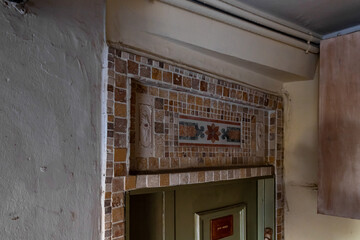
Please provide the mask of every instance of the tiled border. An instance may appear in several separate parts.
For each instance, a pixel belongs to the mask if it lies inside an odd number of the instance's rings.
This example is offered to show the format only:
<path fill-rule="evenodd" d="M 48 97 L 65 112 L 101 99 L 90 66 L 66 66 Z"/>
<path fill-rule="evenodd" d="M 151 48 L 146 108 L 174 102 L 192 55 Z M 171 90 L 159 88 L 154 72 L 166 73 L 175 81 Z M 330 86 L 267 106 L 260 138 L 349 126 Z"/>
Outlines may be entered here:
<path fill-rule="evenodd" d="M 107 110 L 108 118 L 106 179 L 105 200 L 105 232 L 104 236 L 106 240 L 114 240 L 125 239 L 125 208 L 124 193 L 129 190 L 141 188 L 170 186 L 197 183 L 265 176 L 276 174 L 276 232 L 278 240 L 282 240 L 284 236 L 284 218 L 283 163 L 283 106 L 281 97 L 235 83 L 181 67 L 166 61 L 160 61 L 155 58 L 133 54 L 134 50 L 117 50 L 110 47 L 108 58 L 108 95 Z M 143 81 L 147 81 L 151 84 L 159 84 L 188 91 L 200 96 L 209 96 L 228 101 L 269 110 L 269 148 L 267 154 L 267 162 L 275 166 L 273 174 L 272 167 L 241 168 L 226 170 L 215 170 L 179 173 L 171 173 L 129 176 L 129 143 L 130 87 L 131 78 Z"/>
<path fill-rule="evenodd" d="M 269 134 L 270 114 L 275 111 L 262 108 L 220 100 L 215 97 L 203 97 L 193 93 L 185 92 L 186 88 L 180 88 L 176 90 L 170 89 L 158 84 L 154 88 L 154 81 L 144 78 L 137 80 L 131 79 L 130 142 L 130 172 L 153 171 L 168 169 L 177 169 L 232 166 L 239 166 L 265 165 L 274 159 L 273 153 L 275 149 L 275 138 Z M 185 114 L 189 117 L 198 117 L 217 120 L 223 120 L 240 123 L 240 147 L 230 147 L 210 142 L 201 142 L 212 145 L 200 146 L 198 141 L 191 142 L 191 146 L 183 145 L 184 141 L 180 141 L 180 122 L 184 120 L 179 116 Z M 142 147 L 145 145 L 139 145 L 140 108 L 144 115 L 156 118 L 148 123 L 154 128 L 153 132 L 146 130 L 151 140 L 146 144 L 154 147 Z M 205 129 L 208 127 L 200 123 Z"/>

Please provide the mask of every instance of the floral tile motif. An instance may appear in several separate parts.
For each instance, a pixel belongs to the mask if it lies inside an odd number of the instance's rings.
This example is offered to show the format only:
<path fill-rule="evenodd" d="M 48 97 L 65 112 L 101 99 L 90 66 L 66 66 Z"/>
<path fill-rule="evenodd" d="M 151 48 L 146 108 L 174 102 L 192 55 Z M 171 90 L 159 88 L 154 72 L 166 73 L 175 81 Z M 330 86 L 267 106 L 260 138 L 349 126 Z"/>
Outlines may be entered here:
<path fill-rule="evenodd" d="M 226 129 L 222 129 L 222 137 L 223 139 L 227 139 L 228 142 L 235 142 L 240 143 L 241 141 L 241 128 L 235 127 L 227 127 Z"/>
<path fill-rule="evenodd" d="M 215 146 L 234 146 L 241 147 L 241 122 L 231 122 L 212 119 L 208 119 L 183 115 L 179 115 L 179 145 L 199 145 L 208 146 L 206 145 Z"/>
<path fill-rule="evenodd" d="M 207 135 L 207 140 L 209 140 L 213 143 L 216 143 L 214 142 L 219 141 L 219 137 L 221 134 L 219 131 L 219 126 L 215 125 L 213 122 L 211 125 L 207 125 L 207 129 L 209 129 L 205 132 Z"/>
<path fill-rule="evenodd" d="M 180 121 L 179 124 L 179 138 L 183 140 L 198 140 L 199 138 L 203 138 L 205 137 L 204 132 L 204 128 L 203 126 L 199 127 L 199 124 L 194 122 L 190 122 Z"/>

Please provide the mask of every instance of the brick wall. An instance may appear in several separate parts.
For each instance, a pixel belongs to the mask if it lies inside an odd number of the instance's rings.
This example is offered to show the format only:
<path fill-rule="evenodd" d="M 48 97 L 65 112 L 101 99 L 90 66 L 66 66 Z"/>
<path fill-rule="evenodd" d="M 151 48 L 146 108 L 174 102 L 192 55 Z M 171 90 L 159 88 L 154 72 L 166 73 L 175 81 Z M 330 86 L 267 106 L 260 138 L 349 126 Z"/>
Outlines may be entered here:
<path fill-rule="evenodd" d="M 105 210 L 105 239 L 125 239 L 124 192 L 131 189 L 180 185 L 263 176 L 276 175 L 277 199 L 276 211 L 277 219 L 277 239 L 283 239 L 283 132 L 282 97 L 272 94 L 169 62 L 165 60 L 133 53 L 132 49 L 122 50 L 109 48 L 108 63 L 109 70 L 107 111 L 108 117 Z"/>

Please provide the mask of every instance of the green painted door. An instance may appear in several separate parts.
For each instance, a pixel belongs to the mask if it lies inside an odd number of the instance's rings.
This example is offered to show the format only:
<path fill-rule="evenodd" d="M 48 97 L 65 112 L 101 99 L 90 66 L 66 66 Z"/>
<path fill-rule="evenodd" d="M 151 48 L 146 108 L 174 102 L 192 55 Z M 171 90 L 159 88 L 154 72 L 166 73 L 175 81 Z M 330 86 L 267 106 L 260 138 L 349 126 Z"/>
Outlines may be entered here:
<path fill-rule="evenodd" d="M 176 234 L 176 240 L 191 240 L 195 239 L 195 214 L 201 212 L 214 210 L 243 203 L 246 207 L 246 216 L 247 220 L 246 229 L 247 240 L 256 239 L 257 235 L 257 179 L 252 180 L 248 180 L 229 182 L 225 182 L 220 184 L 204 185 L 199 185 L 187 188 L 180 189 L 175 192 L 175 196 Z M 234 235 L 222 239 L 227 240 L 240 240 L 239 233 L 240 224 L 234 224 Z M 210 234 L 205 232 L 203 240 L 210 240 Z M 203 229 L 209 229 L 206 225 Z"/>
<path fill-rule="evenodd" d="M 233 233 L 220 240 L 240 240 L 244 239 L 249 240 L 264 239 L 264 228 L 269 227 L 274 229 L 275 215 L 274 208 L 274 179 L 269 178 L 267 179 L 250 179 L 213 183 L 164 188 L 148 189 L 131 191 L 127 193 L 126 202 L 126 239 L 133 240 L 211 240 L 211 229 L 210 224 L 212 220 L 232 215 L 233 217 Z M 199 227 L 198 222 L 202 219 L 203 226 Z M 246 225 L 241 224 L 245 221 Z M 199 234 L 200 229 L 203 233 Z"/>

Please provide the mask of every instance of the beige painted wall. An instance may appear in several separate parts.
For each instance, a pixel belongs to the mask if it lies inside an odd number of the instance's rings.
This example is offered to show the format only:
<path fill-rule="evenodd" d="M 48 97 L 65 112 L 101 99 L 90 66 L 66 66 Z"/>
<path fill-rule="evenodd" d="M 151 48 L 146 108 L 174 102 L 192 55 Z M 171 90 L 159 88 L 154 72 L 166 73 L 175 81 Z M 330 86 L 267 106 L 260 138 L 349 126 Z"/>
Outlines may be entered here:
<path fill-rule="evenodd" d="M 307 79 L 312 79 L 316 68 L 317 54 L 306 54 L 305 51 L 282 43 L 200 15 L 154 0 L 107 0 L 107 41 L 113 44 L 123 44 L 155 54 L 166 57 L 174 61 L 254 86 L 276 92 L 280 91 L 282 83 L 279 79 L 285 80 L 298 78 Z"/>
<path fill-rule="evenodd" d="M 317 142 L 318 134 L 318 78 L 317 75 L 313 81 L 288 83 L 284 84 L 284 91 L 289 94 L 285 106 L 285 184 L 286 196 L 285 219 L 285 240 L 356 240 L 360 239 L 360 221 L 317 214 L 317 191 L 312 188 L 312 184 L 317 183 L 317 150 L 318 146 Z"/>

